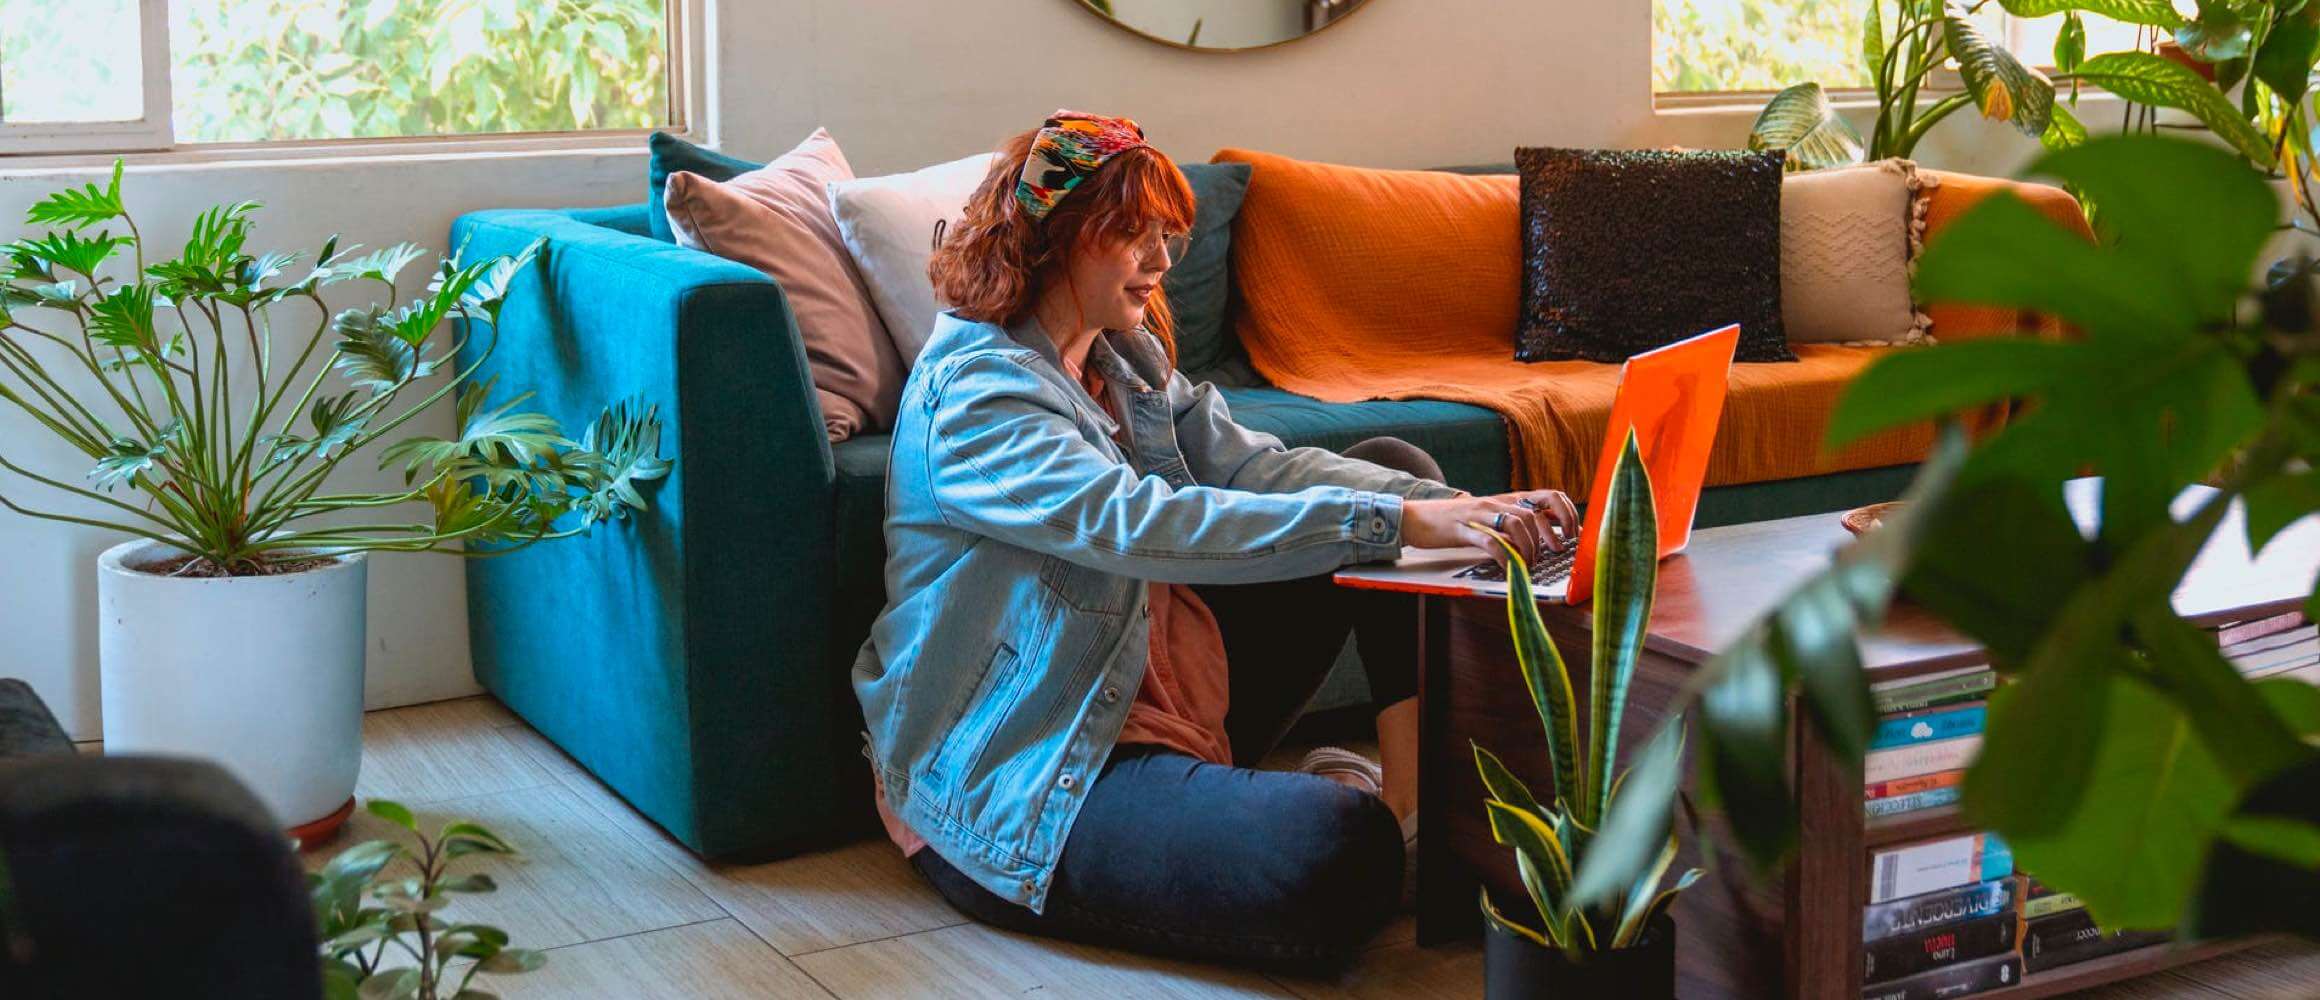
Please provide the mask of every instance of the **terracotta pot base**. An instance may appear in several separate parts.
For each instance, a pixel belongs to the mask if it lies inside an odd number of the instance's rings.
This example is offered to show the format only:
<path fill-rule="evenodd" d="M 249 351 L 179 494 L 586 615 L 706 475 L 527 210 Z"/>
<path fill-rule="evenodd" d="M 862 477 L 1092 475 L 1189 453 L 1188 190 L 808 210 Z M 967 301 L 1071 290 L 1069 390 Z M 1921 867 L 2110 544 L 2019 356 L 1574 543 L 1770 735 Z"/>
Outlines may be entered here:
<path fill-rule="evenodd" d="M 290 828 L 286 833 L 304 849 L 326 842 L 336 834 L 350 817 L 355 807 L 355 800 L 351 795 L 340 807 L 325 816 Z"/>

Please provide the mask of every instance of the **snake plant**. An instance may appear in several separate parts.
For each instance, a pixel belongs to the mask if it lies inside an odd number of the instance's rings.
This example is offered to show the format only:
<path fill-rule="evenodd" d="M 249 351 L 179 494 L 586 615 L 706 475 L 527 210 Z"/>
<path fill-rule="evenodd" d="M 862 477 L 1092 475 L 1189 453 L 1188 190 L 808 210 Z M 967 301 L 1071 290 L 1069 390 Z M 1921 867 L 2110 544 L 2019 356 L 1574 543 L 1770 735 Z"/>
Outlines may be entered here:
<path fill-rule="evenodd" d="M 1671 828 L 1647 868 L 1620 893 L 1594 904 L 1582 904 L 1571 889 L 1625 774 L 1613 773 L 1627 694 L 1647 632 L 1656 582 L 1658 537 L 1652 488 L 1633 433 L 1628 433 L 1603 510 L 1594 513 L 1598 559 L 1593 586 L 1588 745 L 1580 745 L 1571 673 L 1545 629 L 1523 559 L 1502 537 L 1498 541 L 1508 561 L 1508 617 L 1518 666 L 1546 732 L 1553 785 L 1543 802 L 1491 752 L 1473 744 L 1474 757 L 1487 794 L 1485 803 L 1495 840 L 1514 849 L 1522 881 L 1539 914 L 1536 928 L 1501 914 L 1484 894 L 1481 905 L 1491 923 L 1579 961 L 1592 954 L 1634 946 L 1655 917 L 1703 873 L 1691 868 L 1663 889 L 1678 844 Z M 1681 726 L 1670 725 L 1661 738 L 1680 739 Z"/>

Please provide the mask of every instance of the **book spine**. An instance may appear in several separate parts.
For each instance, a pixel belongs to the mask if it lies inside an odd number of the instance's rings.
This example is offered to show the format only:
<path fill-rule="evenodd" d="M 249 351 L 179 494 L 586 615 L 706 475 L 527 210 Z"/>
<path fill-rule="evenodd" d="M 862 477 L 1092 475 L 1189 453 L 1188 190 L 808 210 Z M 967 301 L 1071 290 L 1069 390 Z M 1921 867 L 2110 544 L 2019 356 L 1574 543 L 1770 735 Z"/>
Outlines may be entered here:
<path fill-rule="evenodd" d="M 1994 673 L 1982 673 L 1974 675 L 1938 681 L 1919 686 L 1900 687 L 1886 690 L 1872 690 L 1873 707 L 1881 714 L 1923 709 L 1982 698 L 1995 687 L 1996 679 Z"/>
<path fill-rule="evenodd" d="M 1887 781 L 1869 783 L 1864 786 L 1865 797 L 1869 799 L 1885 798 L 1963 785 L 1964 769 L 1908 776 Z"/>
<path fill-rule="evenodd" d="M 2023 961 L 2019 954 L 2008 954 L 1939 968 L 1902 979 L 1866 987 L 1862 994 L 1864 1000 L 1943 1000 L 2015 985 L 2021 980 Z"/>
<path fill-rule="evenodd" d="M 1990 917 L 1940 927 L 1870 943 L 1864 948 L 1866 964 L 1865 982 L 1880 982 L 1917 974 L 1940 967 L 1987 957 L 2012 950 L 2016 939 L 2017 920 L 2013 913 L 2001 913 Z"/>
<path fill-rule="evenodd" d="M 1959 802 L 1962 796 L 1962 788 L 1951 786 L 1902 795 L 1870 799 L 1865 804 L 1865 815 L 1872 817 L 1888 816 L 1949 805 Z"/>
<path fill-rule="evenodd" d="M 1963 769 L 1970 763 L 1981 747 L 1982 737 L 1977 734 L 1893 749 L 1868 752 L 1864 761 L 1864 782 L 1869 783 L 1885 782 L 1904 777 Z"/>
<path fill-rule="evenodd" d="M 2290 612 L 2268 618 L 2226 626 L 2215 631 L 2220 645 L 2228 647 L 2256 639 L 2292 630 L 2311 627 L 2300 612 Z"/>
<path fill-rule="evenodd" d="M 1937 927 L 1990 917 L 2002 913 L 2013 914 L 2012 903 L 2017 890 L 2013 878 L 1991 880 L 1864 907 L 1863 942 L 1870 943 L 1892 937 L 1918 933 Z"/>
<path fill-rule="evenodd" d="M 2012 850 L 1997 835 L 1984 833 L 1919 843 L 1877 852 L 1872 863 L 1871 902 L 1878 903 L 2012 875 Z"/>
<path fill-rule="evenodd" d="M 2172 936 L 2164 931 L 2105 932 L 2082 909 L 2026 922 L 2022 937 L 2022 954 L 2027 971 L 2035 972 L 2162 943 Z"/>
<path fill-rule="evenodd" d="M 1973 703 L 1931 712 L 1904 715 L 1881 720 L 1870 742 L 1869 750 L 1881 750 L 1914 745 L 1979 734 L 1983 731 L 1986 719 L 1986 703 Z"/>
<path fill-rule="evenodd" d="M 2023 907 L 2023 915 L 2025 919 L 2033 920 L 2058 914 L 2082 910 L 2084 905 L 2075 895 L 2064 893 L 2054 893 L 2025 900 Z"/>

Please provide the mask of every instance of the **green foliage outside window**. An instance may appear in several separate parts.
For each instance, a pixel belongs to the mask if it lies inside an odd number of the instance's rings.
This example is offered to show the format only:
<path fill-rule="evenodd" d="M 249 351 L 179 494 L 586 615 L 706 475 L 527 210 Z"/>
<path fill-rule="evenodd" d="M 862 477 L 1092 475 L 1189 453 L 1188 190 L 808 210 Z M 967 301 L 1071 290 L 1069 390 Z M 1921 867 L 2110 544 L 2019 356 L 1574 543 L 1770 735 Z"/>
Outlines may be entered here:
<path fill-rule="evenodd" d="M 175 133 L 181 142 L 247 141 L 652 127 L 668 122 L 666 10 L 663 0 L 182 0 L 172 6 Z"/>
<path fill-rule="evenodd" d="M 1830 87 L 1866 86 L 1870 79 L 1861 64 L 1860 47 L 1866 6 L 1858 0 L 1655 0 L 1653 20 L 1653 69 L 1655 90 L 1662 93 L 1722 91 L 1777 90 L 1803 79 L 1817 80 Z"/>

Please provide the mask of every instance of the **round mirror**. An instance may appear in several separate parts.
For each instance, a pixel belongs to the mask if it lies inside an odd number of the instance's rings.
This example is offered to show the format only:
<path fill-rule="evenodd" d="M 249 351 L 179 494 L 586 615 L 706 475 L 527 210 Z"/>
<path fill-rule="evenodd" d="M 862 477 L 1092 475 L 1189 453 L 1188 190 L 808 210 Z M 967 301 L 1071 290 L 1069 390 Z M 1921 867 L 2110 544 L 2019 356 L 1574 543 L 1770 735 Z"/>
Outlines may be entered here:
<path fill-rule="evenodd" d="M 1117 25 L 1152 40 L 1184 48 L 1208 51 L 1235 51 L 1273 46 L 1312 34 L 1349 15 L 1369 0 L 1075 0 L 1079 5 Z"/>

